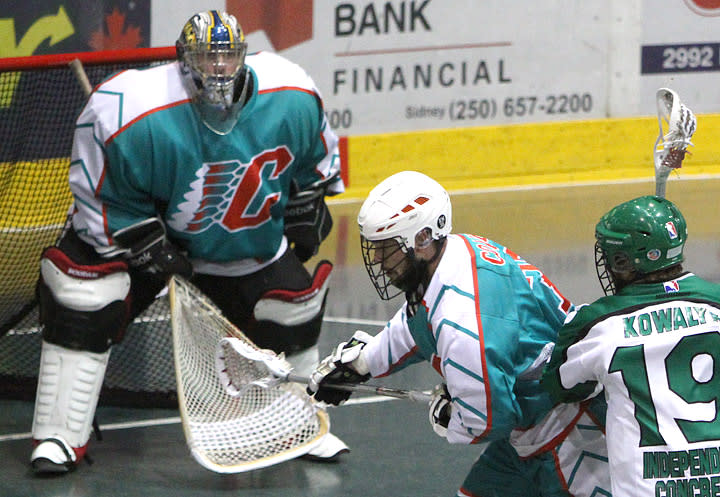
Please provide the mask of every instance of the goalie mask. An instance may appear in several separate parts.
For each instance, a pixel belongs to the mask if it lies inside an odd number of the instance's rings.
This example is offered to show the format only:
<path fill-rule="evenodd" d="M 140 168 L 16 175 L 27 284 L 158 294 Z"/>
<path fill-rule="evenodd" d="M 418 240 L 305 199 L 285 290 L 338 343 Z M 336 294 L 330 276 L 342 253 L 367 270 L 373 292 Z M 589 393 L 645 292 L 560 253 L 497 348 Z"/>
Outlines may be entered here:
<path fill-rule="evenodd" d="M 687 237 L 687 227 L 684 217 L 675 205 L 667 199 L 655 196 L 643 196 L 624 203 L 617 206 L 604 215 L 596 226 L 595 260 L 598 277 L 606 295 L 614 294 L 624 286 L 651 273 L 680 264 L 683 260 L 683 250 Z"/>
<path fill-rule="evenodd" d="M 381 298 L 387 301 L 403 292 L 408 293 L 415 292 L 428 277 L 428 266 L 440 253 L 439 247 L 431 261 L 416 257 L 416 248 L 429 246 L 433 241 L 444 240 L 451 230 L 451 205 L 448 193 L 440 184 L 423 174 L 413 171 L 404 171 L 391 176 L 376 186 L 362 205 L 358 218 L 361 235 L 361 247 L 365 266 L 372 282 Z M 390 285 L 399 290 L 391 294 Z"/>
<path fill-rule="evenodd" d="M 191 96 L 196 109 L 205 125 L 217 134 L 224 135 L 230 132 L 236 124 L 241 109 L 245 102 L 250 78 L 245 62 L 247 47 L 242 30 L 235 17 L 215 10 L 195 14 L 184 26 L 176 45 L 177 54 L 185 84 Z"/>

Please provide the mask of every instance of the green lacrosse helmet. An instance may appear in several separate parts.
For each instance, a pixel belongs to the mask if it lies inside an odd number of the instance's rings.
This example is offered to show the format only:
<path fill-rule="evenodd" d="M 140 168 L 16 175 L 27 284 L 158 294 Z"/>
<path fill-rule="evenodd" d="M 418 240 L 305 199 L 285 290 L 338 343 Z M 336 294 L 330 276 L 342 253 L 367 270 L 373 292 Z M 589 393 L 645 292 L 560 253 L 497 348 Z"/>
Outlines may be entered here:
<path fill-rule="evenodd" d="M 621 286 L 651 273 L 679 264 L 683 261 L 683 250 L 687 237 L 687 225 L 682 213 L 671 201 L 657 196 L 642 196 L 616 206 L 604 215 L 596 226 L 595 261 L 599 279 L 606 294 L 614 294 Z M 619 273 L 632 275 L 629 279 L 624 275 L 622 284 L 617 278 Z"/>

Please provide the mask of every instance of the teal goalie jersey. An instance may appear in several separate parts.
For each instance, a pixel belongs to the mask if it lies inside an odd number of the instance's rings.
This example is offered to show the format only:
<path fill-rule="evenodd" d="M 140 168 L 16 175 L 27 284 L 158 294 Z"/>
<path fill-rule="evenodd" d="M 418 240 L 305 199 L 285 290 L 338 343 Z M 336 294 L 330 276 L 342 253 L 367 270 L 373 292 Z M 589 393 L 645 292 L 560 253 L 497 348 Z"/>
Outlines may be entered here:
<path fill-rule="evenodd" d="M 238 123 L 228 135 L 218 135 L 207 128 L 197 114 L 184 87 L 177 62 L 146 69 L 121 72 L 96 88 L 77 121 L 70 174 L 70 185 L 75 201 L 74 226 L 79 236 L 102 252 L 112 251 L 113 232 L 153 216 L 163 217 L 170 239 L 188 253 L 191 258 L 220 263 L 245 259 L 266 260 L 275 256 L 283 245 L 283 218 L 292 182 L 301 190 L 322 184 L 330 195 L 343 191 L 337 137 L 329 127 L 323 111 L 320 95 L 310 77 L 298 66 L 275 54 L 257 53 L 246 59 L 254 91 L 240 113 Z"/>

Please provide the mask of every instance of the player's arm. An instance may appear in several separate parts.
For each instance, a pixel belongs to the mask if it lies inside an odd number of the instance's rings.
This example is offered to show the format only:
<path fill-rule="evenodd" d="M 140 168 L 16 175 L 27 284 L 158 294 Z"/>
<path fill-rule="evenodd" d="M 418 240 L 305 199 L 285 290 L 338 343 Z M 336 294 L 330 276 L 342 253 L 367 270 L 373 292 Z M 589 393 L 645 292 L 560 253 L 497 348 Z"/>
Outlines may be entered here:
<path fill-rule="evenodd" d="M 340 175 L 341 165 L 339 150 L 339 139 L 331 129 L 323 110 L 319 96 L 311 100 L 304 118 L 300 122 L 312 130 L 308 134 L 310 142 L 307 157 L 299 157 L 299 164 L 291 184 L 289 197 L 284 216 L 285 233 L 294 251 L 303 262 L 317 253 L 321 243 L 328 235 L 332 227 L 332 218 L 324 197 L 344 192 L 344 185 Z"/>
<path fill-rule="evenodd" d="M 514 392 L 515 380 L 512 361 L 517 354 L 513 347 L 517 334 L 511 322 L 486 316 L 482 320 L 483 332 L 479 332 L 478 318 L 474 309 L 463 309 L 461 296 L 455 294 L 452 299 L 456 311 L 440 322 L 436 329 L 438 353 L 442 359 L 442 370 L 450 402 L 445 437 L 450 443 L 463 444 L 474 444 L 506 438 L 522 417 Z M 502 341 L 493 341 L 493 337 L 502 339 Z M 472 304 L 472 299 L 468 298 L 468 305 Z"/>
<path fill-rule="evenodd" d="M 596 354 L 603 350 L 608 345 L 602 343 L 595 337 L 588 338 L 588 334 L 595 321 L 592 310 L 589 306 L 584 306 L 576 313 L 570 315 L 567 323 L 560 329 L 557 341 L 551 357 L 543 372 L 541 384 L 555 402 L 563 402 L 567 403 L 581 401 L 594 396 L 600 391 L 600 387 L 593 375 L 592 365 Z"/>

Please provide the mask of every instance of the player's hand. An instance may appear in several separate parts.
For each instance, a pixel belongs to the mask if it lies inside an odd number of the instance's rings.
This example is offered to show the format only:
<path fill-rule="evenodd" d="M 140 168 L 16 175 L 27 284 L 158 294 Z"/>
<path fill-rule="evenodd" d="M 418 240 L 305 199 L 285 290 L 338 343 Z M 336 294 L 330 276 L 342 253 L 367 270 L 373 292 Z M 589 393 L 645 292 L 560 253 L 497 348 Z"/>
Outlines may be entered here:
<path fill-rule="evenodd" d="M 321 361 L 310 377 L 307 389 L 307 393 L 319 401 L 334 405 L 338 405 L 346 401 L 350 396 L 352 392 L 330 388 L 327 384 L 350 383 L 360 383 L 370 379 L 369 368 L 363 354 L 363 349 L 373 337 L 358 329 L 349 342 L 343 342 L 338 345 L 333 353 Z"/>
<path fill-rule="evenodd" d="M 432 398 L 429 404 L 429 421 L 435 433 L 442 437 L 447 437 L 447 429 L 449 424 L 452 408 L 451 397 L 444 382 L 434 388 L 431 394 Z"/>

